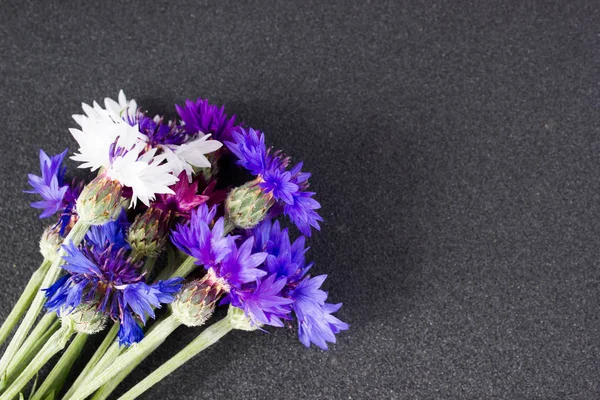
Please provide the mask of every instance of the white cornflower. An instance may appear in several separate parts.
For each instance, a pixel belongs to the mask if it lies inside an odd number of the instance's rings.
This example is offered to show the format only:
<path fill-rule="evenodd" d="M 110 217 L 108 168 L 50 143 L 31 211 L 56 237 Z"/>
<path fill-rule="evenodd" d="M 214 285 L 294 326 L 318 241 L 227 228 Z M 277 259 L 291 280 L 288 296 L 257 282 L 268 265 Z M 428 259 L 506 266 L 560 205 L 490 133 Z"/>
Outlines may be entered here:
<path fill-rule="evenodd" d="M 165 155 L 157 155 L 158 148 L 147 149 L 146 143 L 147 137 L 139 132 L 137 123 L 132 126 L 126 121 L 122 119 L 123 112 L 128 112 L 127 117 L 135 117 L 130 112 L 133 102 L 127 102 L 122 91 L 119 96 L 119 103 L 109 99 L 105 100 L 106 110 L 95 102 L 93 107 L 83 103 L 84 115 L 78 115 L 72 116 L 82 128 L 69 130 L 79 145 L 78 152 L 71 158 L 82 163 L 79 168 L 89 168 L 93 171 L 103 168 L 102 173 L 112 180 L 118 181 L 122 186 L 130 187 L 132 191 L 131 207 L 135 207 L 138 199 L 148 206 L 150 201 L 154 199 L 156 194 L 163 193 L 173 193 L 169 186 L 177 182 L 178 178 L 173 175 L 171 166 L 164 163 Z"/>
<path fill-rule="evenodd" d="M 117 101 L 108 98 L 104 100 L 104 108 L 94 101 L 93 106 L 82 104 L 84 115 L 73 115 L 74 119 L 82 128 L 69 130 L 79 145 L 78 152 L 71 158 L 81 163 L 80 168 L 89 168 L 93 171 L 102 168 L 103 173 L 111 179 L 131 188 L 133 192 L 131 204 L 134 207 L 138 198 L 147 206 L 157 193 L 172 193 L 168 186 L 177 182 L 179 174 L 184 170 L 191 183 L 195 167 L 210 168 L 211 164 L 205 155 L 217 150 L 223 145 L 218 141 L 209 139 L 211 135 L 204 135 L 201 131 L 196 135 L 182 135 L 182 125 L 168 123 L 169 130 L 165 133 L 163 129 L 157 137 L 151 123 L 149 129 L 145 123 L 147 117 L 138 111 L 136 100 L 128 100 L 121 89 Z M 156 116 L 153 120 L 155 124 L 162 124 L 160 117 Z M 140 122 L 144 131 L 140 133 Z"/>

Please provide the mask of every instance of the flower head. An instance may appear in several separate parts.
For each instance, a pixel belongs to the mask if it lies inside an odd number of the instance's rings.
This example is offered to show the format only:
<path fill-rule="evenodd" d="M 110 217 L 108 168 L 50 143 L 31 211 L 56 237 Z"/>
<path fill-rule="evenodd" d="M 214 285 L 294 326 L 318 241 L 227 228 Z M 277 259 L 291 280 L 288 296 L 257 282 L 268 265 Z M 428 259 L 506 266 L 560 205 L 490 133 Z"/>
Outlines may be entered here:
<path fill-rule="evenodd" d="M 283 209 L 284 214 L 288 216 L 305 236 L 310 236 L 312 227 L 319 230 L 322 219 L 316 211 L 321 206 L 313 197 L 315 193 L 306 191 L 309 185 L 308 180 L 311 174 L 302 171 L 302 162 L 289 169 L 290 159 L 278 150 L 274 152 L 266 147 L 265 143 L 264 134 L 251 128 L 247 131 L 239 127 L 232 135 L 232 141 L 224 142 L 227 146 L 238 158 L 238 164 L 254 175 L 258 176 L 260 181 L 259 186 L 264 192 L 271 195 Z"/>
<path fill-rule="evenodd" d="M 233 152 L 238 158 L 238 164 L 254 175 L 258 175 L 263 174 L 266 169 L 267 154 L 267 150 L 263 133 L 251 128 L 247 131 L 246 132 L 242 127 L 232 133 L 232 141 L 226 141 L 225 143 L 231 152 Z"/>
<path fill-rule="evenodd" d="M 128 246 L 118 247 L 122 233 L 119 230 L 117 221 L 113 221 L 109 227 L 101 227 L 90 235 L 82 246 L 78 247 L 71 242 L 63 246 L 66 253 L 64 257 L 65 263 L 62 268 L 69 273 L 45 290 L 47 299 L 47 308 L 60 314 L 68 314 L 81 304 L 96 304 L 97 310 L 121 324 L 119 335 L 120 343 L 128 345 L 139 339 L 141 330 L 136 319 L 144 325 L 148 316 L 154 318 L 154 308 L 160 308 L 161 304 L 170 303 L 181 286 L 181 278 L 160 281 L 152 285 L 147 284 L 139 263 L 134 263 L 128 256 Z M 107 240 L 103 242 L 100 238 L 105 236 Z"/>
<path fill-rule="evenodd" d="M 254 324 L 263 325 L 283 326 L 282 319 L 291 319 L 294 314 L 298 322 L 298 334 L 301 342 L 309 347 L 312 342 L 323 349 L 327 349 L 327 342 L 335 342 L 335 334 L 350 327 L 332 315 L 342 304 L 333 305 L 326 302 L 328 295 L 320 288 L 327 275 L 311 277 L 307 274 L 313 264 L 305 264 L 305 239 L 302 235 L 291 244 L 287 228 L 282 230 L 278 222 L 265 221 L 248 234 L 255 238 L 253 251 L 262 251 L 268 254 L 264 263 L 258 267 L 266 273 L 252 282 L 233 288 L 225 300 L 242 309 Z"/>
<path fill-rule="evenodd" d="M 24 191 L 27 193 L 37 194 L 43 197 L 41 201 L 33 202 L 30 206 L 43 210 L 39 218 L 46 218 L 58 213 L 60 214 L 59 224 L 60 226 L 60 235 L 64 236 L 65 230 L 70 222 L 74 210 L 75 203 L 82 189 L 82 183 L 75 179 L 69 183 L 64 183 L 64 177 L 66 169 L 62 164 L 68 150 L 54 156 L 48 156 L 43 150 L 39 150 L 40 162 L 41 176 L 37 176 L 33 174 L 28 175 L 29 180 L 32 190 Z"/>
<path fill-rule="evenodd" d="M 209 208 L 205 203 L 192 212 L 190 221 L 187 223 L 179 224 L 173 232 L 171 236 L 172 241 L 175 246 L 185 253 L 197 259 L 197 264 L 202 265 L 207 269 L 215 266 L 220 263 L 231 250 L 230 237 L 226 237 L 224 233 L 224 219 L 220 218 L 211 229 L 210 225 L 216 213 L 216 207 Z"/>
<path fill-rule="evenodd" d="M 196 134 L 200 132 L 203 134 L 211 134 L 213 138 L 221 142 L 230 139 L 232 131 L 235 126 L 235 115 L 230 118 L 225 114 L 224 106 L 220 108 L 214 105 L 209 104 L 207 100 L 199 99 L 195 101 L 187 100 L 183 106 L 176 105 L 176 109 L 182 121 L 187 132 L 191 134 Z"/>
<path fill-rule="evenodd" d="M 282 319 L 287 319 L 290 312 L 289 306 L 294 300 L 283 297 L 282 291 L 286 284 L 286 279 L 277 279 L 274 273 L 263 280 L 257 279 L 255 283 L 249 287 L 238 290 L 234 289 L 231 296 L 231 304 L 236 307 L 243 309 L 253 322 L 258 325 L 270 325 L 278 327 L 283 327 Z"/>
<path fill-rule="evenodd" d="M 37 176 L 33 174 L 28 175 L 29 180 L 32 190 L 25 191 L 26 193 L 39 194 L 43 200 L 30 204 L 34 208 L 43 209 L 40 218 L 45 218 L 53 215 L 65 208 L 65 204 L 64 199 L 69 186 L 63 184 L 65 168 L 61 165 L 68 150 L 54 156 L 49 157 L 42 149 L 39 153 L 40 159 L 40 164 L 41 176 Z"/>

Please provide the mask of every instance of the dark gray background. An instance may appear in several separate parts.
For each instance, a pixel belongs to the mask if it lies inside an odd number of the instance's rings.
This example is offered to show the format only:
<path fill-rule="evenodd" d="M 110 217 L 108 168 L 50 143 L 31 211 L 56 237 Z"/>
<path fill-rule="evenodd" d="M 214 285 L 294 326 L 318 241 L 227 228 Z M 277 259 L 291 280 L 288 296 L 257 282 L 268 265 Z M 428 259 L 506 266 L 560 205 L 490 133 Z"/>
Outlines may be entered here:
<path fill-rule="evenodd" d="M 271 329 L 271 334 L 234 332 L 146 394 L 144 398 L 382 399 L 393 398 L 546 398 L 591 399 L 599 397 L 600 166 L 599 73 L 600 15 L 598 2 L 550 2 L 527 6 L 519 2 L 349 2 L 126 2 L 29 2 L 4 0 L 0 8 L 0 86 L 2 115 L 1 172 L 0 316 L 6 314 L 41 257 L 34 251 L 42 226 L 24 193 L 27 172 L 37 170 L 38 147 L 54 153 L 75 145 L 67 130 L 81 103 L 116 95 L 120 88 L 152 112 L 174 112 L 171 104 L 200 96 L 208 97 L 253 126 L 265 131 L 270 142 L 307 162 L 325 219 L 322 233 L 312 240 L 311 257 L 316 263 L 315 271 L 330 273 L 327 287 L 333 300 L 345 302 L 339 317 L 353 325 L 328 352 L 302 347 L 292 330 Z M 193 338 L 197 331 L 181 330 L 131 377 L 137 380 Z"/>

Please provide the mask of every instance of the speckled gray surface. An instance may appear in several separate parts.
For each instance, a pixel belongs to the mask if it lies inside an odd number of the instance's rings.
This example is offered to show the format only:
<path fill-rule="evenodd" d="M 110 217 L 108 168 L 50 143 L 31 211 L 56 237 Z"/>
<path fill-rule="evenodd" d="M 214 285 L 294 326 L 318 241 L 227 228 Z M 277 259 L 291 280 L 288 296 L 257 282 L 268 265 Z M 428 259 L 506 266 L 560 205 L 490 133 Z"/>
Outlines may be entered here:
<path fill-rule="evenodd" d="M 24 193 L 27 172 L 36 168 L 38 147 L 55 153 L 73 144 L 67 130 L 80 103 L 115 95 L 120 88 L 154 112 L 172 112 L 171 104 L 196 96 L 208 97 L 266 133 L 272 143 L 307 161 L 326 221 L 322 233 L 313 240 L 311 255 L 319 272 L 329 272 L 328 288 L 333 299 L 346 303 L 339 315 L 353 326 L 328 353 L 302 347 L 291 330 L 272 330 L 272 334 L 234 333 L 146 393 L 147 399 L 383 399 L 424 398 L 591 399 L 600 397 L 600 287 L 600 117 L 600 11 L 594 2 L 559 2 L 527 6 L 518 1 L 492 3 L 440 1 L 430 2 L 137 2 L 74 2 L 70 4 L 4 0 L 0 6 L 0 103 L 3 116 L 0 193 L 1 269 L 0 314 L 4 317 L 41 257 L 33 250 L 42 228 Z M 137 380 L 190 340 L 198 331 L 179 330 L 166 345 L 131 376 Z"/>

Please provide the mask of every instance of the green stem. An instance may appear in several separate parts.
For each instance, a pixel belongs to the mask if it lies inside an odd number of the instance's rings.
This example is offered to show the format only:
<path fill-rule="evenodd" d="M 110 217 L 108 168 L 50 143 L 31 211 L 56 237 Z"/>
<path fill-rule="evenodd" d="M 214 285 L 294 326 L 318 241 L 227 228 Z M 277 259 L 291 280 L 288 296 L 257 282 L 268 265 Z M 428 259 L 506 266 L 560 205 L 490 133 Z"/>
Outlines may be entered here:
<path fill-rule="evenodd" d="M 78 386 L 82 384 L 84 380 L 89 374 L 96 366 L 104 356 L 109 348 L 113 343 L 118 333 L 119 327 L 119 323 L 114 323 L 112 327 L 92 357 L 88 362 L 75 381 L 71 386 L 70 390 L 65 394 L 64 398 L 68 398 L 73 395 Z"/>
<path fill-rule="evenodd" d="M 118 341 L 113 341 L 110 346 L 107 350 L 104 355 L 98 362 L 88 375 L 92 377 L 97 376 L 100 372 L 105 370 L 107 368 L 121 355 L 123 351 L 123 347 L 118 344 Z"/>
<path fill-rule="evenodd" d="M 2 345 L 7 338 L 14 327 L 26 311 L 40 287 L 49 267 L 51 266 L 51 261 L 45 259 L 37 270 L 32 275 L 26 287 L 10 313 L 0 328 L 0 345 Z"/>
<path fill-rule="evenodd" d="M 118 345 L 120 344 L 116 340 L 110 343 L 108 348 L 99 359 L 95 366 L 88 372 L 87 376 L 96 376 L 113 364 L 117 358 L 127 350 L 127 347 Z M 73 395 L 80 388 L 78 387 L 82 384 L 82 380 L 78 379 L 72 386 L 68 392 L 64 397 L 66 399 Z M 156 327 L 160 327 L 160 323 L 155 323 L 146 334 L 150 334 Z M 116 327 L 120 326 L 117 322 Z M 117 330 L 118 333 L 118 327 Z"/>
<path fill-rule="evenodd" d="M 45 296 L 43 291 L 38 291 L 33 301 L 24 318 L 12 339 L 0 361 L 0 377 L 5 376 L 7 369 L 13 358 L 23 343 L 43 307 L 45 300 Z M 46 288 L 52 285 L 58 278 L 62 270 L 60 267 L 63 262 L 64 250 L 61 246 L 58 256 L 49 269 L 41 284 L 41 288 Z M 89 229 L 90 225 L 78 220 L 64 240 L 65 245 L 71 241 L 76 245 L 80 243 Z"/>
<path fill-rule="evenodd" d="M 137 398 L 147 390 L 170 374 L 186 362 L 216 342 L 233 329 L 231 325 L 228 317 L 226 317 L 206 329 L 195 339 L 182 350 L 173 357 L 163 364 L 153 372 L 119 398 L 119 400 L 129 400 Z"/>
<path fill-rule="evenodd" d="M 45 395 L 55 396 L 59 393 L 70 370 L 73 364 L 79 355 L 89 335 L 84 333 L 77 333 L 69 345 L 67 349 L 63 354 L 52 370 L 30 400 L 41 400 Z"/>
<path fill-rule="evenodd" d="M 142 271 L 147 275 L 145 276 L 150 276 L 157 260 L 157 257 L 148 257 L 145 261 Z"/>
<path fill-rule="evenodd" d="M 89 380 L 72 395 L 69 399 L 74 400 L 82 400 L 88 397 L 98 389 L 116 376 L 130 365 L 134 363 L 138 363 L 143 360 L 165 341 L 168 336 L 178 327 L 182 324 L 174 315 L 170 315 L 158 322 L 143 340 L 129 348 L 110 365 L 105 370 L 100 372 L 96 377 Z"/>
<path fill-rule="evenodd" d="M 36 330 L 43 325 L 43 328 L 40 335 L 35 335 L 38 339 L 33 339 L 34 335 L 32 334 L 25 342 L 15 357 L 7 370 L 6 377 L 6 383 L 9 384 L 18 377 L 31 361 L 43 347 L 51 336 L 60 328 L 60 321 L 56 319 L 56 313 L 47 313 L 38 324 Z"/>
<path fill-rule="evenodd" d="M 11 400 L 19 395 L 26 385 L 51 358 L 63 349 L 73 334 L 72 326 L 66 324 L 61 327 L 49 340 L 23 372 L 19 376 L 6 390 L 0 397 L 0 400 Z"/>
<path fill-rule="evenodd" d="M 235 224 L 228 219 L 230 218 L 226 218 L 225 220 L 224 227 L 224 231 L 223 235 L 225 236 L 236 228 Z"/>
<path fill-rule="evenodd" d="M 194 257 L 190 256 L 188 256 L 183 262 L 171 276 L 171 278 L 178 277 L 186 277 L 198 266 L 194 263 L 197 261 Z"/>
<path fill-rule="evenodd" d="M 94 395 L 90 400 L 105 400 L 132 371 L 139 365 L 139 364 L 142 361 L 133 363 L 127 367 L 115 377 L 98 389 Z"/>

